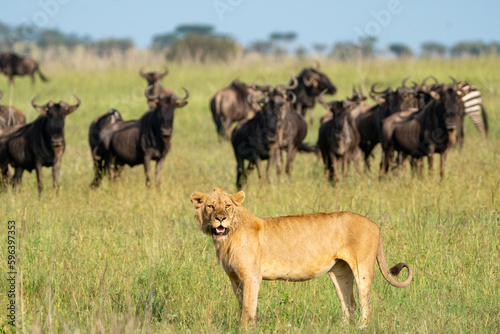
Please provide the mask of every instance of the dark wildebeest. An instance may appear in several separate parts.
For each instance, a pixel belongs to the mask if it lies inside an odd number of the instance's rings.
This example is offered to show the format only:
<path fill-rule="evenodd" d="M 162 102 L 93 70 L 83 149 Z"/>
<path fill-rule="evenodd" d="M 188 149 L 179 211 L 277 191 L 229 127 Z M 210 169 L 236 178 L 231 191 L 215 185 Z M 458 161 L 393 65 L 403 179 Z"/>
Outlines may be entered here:
<path fill-rule="evenodd" d="M 0 130 L 9 127 L 19 124 L 25 124 L 26 120 L 25 115 L 18 109 L 12 106 L 0 105 Z M 3 96 L 3 93 L 0 89 L 0 100 Z"/>
<path fill-rule="evenodd" d="M 285 109 L 289 99 L 286 90 L 292 86 L 279 85 L 275 89 L 270 89 L 269 94 L 257 102 L 263 103 L 261 110 L 256 112 L 254 117 L 244 122 L 238 124 L 232 133 L 231 140 L 237 162 L 237 176 L 236 185 L 239 190 L 246 181 L 247 172 L 256 165 L 259 178 L 261 178 L 261 160 L 268 160 L 266 174 L 266 178 L 269 179 L 270 168 L 280 152 L 279 141 L 279 133 L 282 128 Z M 280 175 L 281 169 L 281 165 L 278 165 L 278 178 Z M 245 169 L 245 160 L 249 161 L 249 165 Z M 280 159 L 277 164 L 281 164 Z"/>
<path fill-rule="evenodd" d="M 317 99 L 323 107 L 331 112 L 332 117 L 320 126 L 317 145 L 321 153 L 325 168 L 325 177 L 331 181 L 335 182 L 339 181 L 338 170 L 339 161 L 342 161 L 343 177 L 346 178 L 348 174 L 349 165 L 352 160 L 356 165 L 361 153 L 359 146 L 359 134 L 355 130 L 353 125 L 354 121 L 349 112 L 360 104 L 351 100 L 333 101 L 327 103 L 322 100 L 322 95 Z"/>
<path fill-rule="evenodd" d="M 260 97 L 259 91 L 268 89 L 268 86 L 262 87 L 250 86 L 236 79 L 232 81 L 231 85 L 216 92 L 210 100 L 210 107 L 215 125 L 216 125 L 217 131 L 220 137 L 225 138 L 229 136 L 231 127 L 233 123 L 252 118 L 255 114 L 256 111 L 260 110 L 260 106 L 254 102 L 255 98 L 253 97 Z"/>
<path fill-rule="evenodd" d="M 444 177 L 444 169 L 446 157 L 449 149 L 455 144 L 457 137 L 457 131 L 460 126 L 460 113 L 463 113 L 463 104 L 456 84 L 448 86 L 448 85 L 443 86 L 439 93 L 440 100 L 431 99 L 424 108 L 410 114 L 395 114 L 383 120 L 382 135 L 383 156 L 380 171 L 380 176 L 384 176 L 388 168 L 393 155 L 394 150 L 410 156 L 417 162 L 417 172 L 421 174 L 422 157 L 429 156 L 429 170 L 432 170 L 432 155 L 435 153 L 441 153 L 440 177 Z"/>
<path fill-rule="evenodd" d="M 364 105 L 364 101 L 368 98 L 367 97 L 363 95 L 361 88 L 360 87 L 358 92 L 353 86 L 353 96 L 347 99 L 355 104 L 356 105 L 352 108 L 358 108 L 360 112 L 369 108 Z M 327 107 L 328 113 L 324 114 L 320 119 L 320 125 L 325 123 L 331 119 L 333 118 L 334 113 L 330 112 L 330 108 L 329 110 Z M 357 116 L 358 114 L 359 113 L 354 114 Z"/>
<path fill-rule="evenodd" d="M 369 157 L 374 148 L 381 140 L 382 124 L 383 119 L 401 110 L 402 105 L 410 106 L 417 101 L 414 96 L 415 89 L 404 86 L 394 90 L 390 87 L 383 91 L 375 91 L 376 83 L 371 86 L 370 95 L 378 104 L 367 109 L 360 110 L 355 117 L 355 128 L 360 137 L 360 147 L 364 154 L 365 167 L 368 171 L 370 167 Z M 413 103 L 407 103 L 409 99 Z"/>
<path fill-rule="evenodd" d="M 94 178 L 91 184 L 92 189 L 99 184 L 105 170 L 105 155 L 109 148 L 110 135 L 114 124 L 123 121 L 121 114 L 115 109 L 110 109 L 106 114 L 96 117 L 89 127 L 89 143 L 94 164 Z"/>
<path fill-rule="evenodd" d="M 74 96 L 78 102 L 74 106 L 62 101 L 55 103 L 51 100 L 43 105 L 39 105 L 35 104 L 37 97 L 33 98 L 32 105 L 41 115 L 36 120 L 29 124 L 12 127 L 8 134 L 0 136 L 0 167 L 3 177 L 7 177 L 8 167 L 8 163 L 15 169 L 15 173 L 13 177 L 13 185 L 14 189 L 20 183 L 24 169 L 30 172 L 35 168 L 37 176 L 38 193 L 40 197 L 43 188 L 42 181 L 42 167 L 52 167 L 53 185 L 58 190 L 59 178 L 59 171 L 65 147 L 64 131 L 65 117 L 77 109 L 80 105 L 81 101 L 75 94 Z"/>
<path fill-rule="evenodd" d="M 149 72 L 144 72 L 142 67 L 139 72 L 139 73 L 142 78 L 146 80 L 147 84 L 147 90 L 145 93 L 146 96 L 159 96 L 162 92 L 164 96 L 174 94 L 173 89 L 161 86 L 160 80 L 168 74 L 168 70 L 166 67 L 164 72 L 151 71 Z M 147 101 L 150 108 L 154 108 L 158 101 L 147 98 Z"/>
<path fill-rule="evenodd" d="M 327 94 L 335 94 L 337 90 L 335 86 L 326 75 L 320 71 L 320 66 L 318 61 L 317 68 L 304 68 L 296 78 L 298 82 L 297 87 L 290 91 L 296 95 L 296 100 L 293 107 L 296 111 L 305 117 L 307 110 L 310 109 L 310 123 L 312 124 L 314 119 L 313 114 L 313 109 L 315 105 L 316 99 L 325 89 Z M 290 85 L 292 85 L 292 81 L 290 81 Z"/>
<path fill-rule="evenodd" d="M 160 183 L 161 171 L 166 156 L 170 149 L 173 130 L 174 109 L 186 106 L 189 93 L 184 87 L 185 97 L 181 98 L 174 94 L 164 95 L 161 93 L 157 96 L 147 95 L 148 89 L 146 91 L 147 98 L 158 101 L 154 107 L 148 111 L 138 120 L 124 121 L 117 122 L 111 126 L 109 136 L 109 147 L 105 155 L 105 165 L 112 181 L 114 180 L 114 173 L 115 169 L 126 164 L 132 167 L 143 163 L 144 167 L 146 180 L 146 186 L 150 186 L 150 166 L 151 160 L 156 161 L 156 166 L 155 177 L 157 185 Z"/>
<path fill-rule="evenodd" d="M 13 79 L 15 75 L 22 76 L 26 75 L 30 75 L 33 83 L 35 79 L 34 74 L 37 73 L 42 81 L 46 82 L 48 79 L 44 76 L 40 70 L 38 62 L 32 58 L 27 56 L 20 56 L 12 52 L 4 52 L 0 54 L 0 71 L 6 74 L 9 78 L 9 83 L 11 84 L 15 83 Z"/>

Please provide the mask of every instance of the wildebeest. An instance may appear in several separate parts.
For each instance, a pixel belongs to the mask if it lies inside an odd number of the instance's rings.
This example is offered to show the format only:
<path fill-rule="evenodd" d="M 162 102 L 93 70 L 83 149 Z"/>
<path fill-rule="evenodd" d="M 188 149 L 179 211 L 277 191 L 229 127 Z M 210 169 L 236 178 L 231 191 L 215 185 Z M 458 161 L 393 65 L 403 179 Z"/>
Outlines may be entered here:
<path fill-rule="evenodd" d="M 310 109 L 310 123 L 312 124 L 314 118 L 313 115 L 313 109 L 315 105 L 316 99 L 324 89 L 327 94 L 335 94 L 337 90 L 336 86 L 332 83 L 325 73 L 321 72 L 319 62 L 318 63 L 317 68 L 304 68 L 296 78 L 298 82 L 298 86 L 290 91 L 295 94 L 296 98 L 293 108 L 299 113 L 305 116 L 306 112 Z M 290 85 L 293 83 L 290 80 Z"/>
<path fill-rule="evenodd" d="M 9 78 L 9 84 L 14 84 L 14 75 L 21 76 L 28 75 L 31 77 L 33 84 L 35 79 L 34 74 L 37 73 L 42 81 L 46 82 L 48 80 L 42 73 L 39 67 L 39 63 L 31 57 L 27 56 L 20 56 L 13 52 L 4 52 L 0 54 L 0 71 L 7 75 Z"/>
<path fill-rule="evenodd" d="M 171 147 L 171 140 L 173 132 L 173 128 L 174 110 L 185 106 L 188 102 L 189 93 L 184 87 L 185 97 L 182 98 L 174 94 L 166 95 L 162 93 L 156 96 L 147 95 L 148 88 L 145 93 L 147 97 L 152 100 L 158 101 L 153 108 L 148 111 L 138 120 L 124 121 L 119 121 L 112 125 L 109 132 L 109 141 L 108 148 L 103 147 L 105 158 L 105 166 L 110 174 L 110 179 L 113 180 L 115 169 L 125 165 L 133 166 L 143 164 L 144 166 L 146 181 L 146 186 L 150 186 L 150 166 L 151 160 L 156 161 L 155 181 L 159 185 L 160 181 L 161 171 L 165 158 Z M 108 139 L 106 139 L 100 143 L 107 143 Z M 99 182 L 93 185 L 98 186 Z"/>
<path fill-rule="evenodd" d="M 105 160 L 104 158 L 106 153 L 109 149 L 109 143 L 114 124 L 123 121 L 122 117 L 118 110 L 114 109 L 110 109 L 106 114 L 96 117 L 89 127 L 89 143 L 94 164 L 94 178 L 91 184 L 92 189 L 99 184 L 105 170 Z"/>
<path fill-rule="evenodd" d="M 145 93 L 146 96 L 159 96 L 161 92 L 164 96 L 174 94 L 173 89 L 167 87 L 163 87 L 160 82 L 168 73 L 168 68 L 165 68 L 165 71 L 163 72 L 154 71 L 144 72 L 143 68 L 140 68 L 139 74 L 142 78 L 146 80 L 147 84 L 147 90 Z M 147 98 L 147 101 L 150 108 L 154 108 L 157 102 L 157 101 Z"/>
<path fill-rule="evenodd" d="M 328 180 L 336 182 L 339 180 L 338 171 L 338 167 L 339 161 L 342 161 L 343 177 L 346 178 L 348 174 L 349 165 L 352 160 L 356 165 L 361 153 L 358 145 L 359 141 L 359 134 L 355 131 L 352 118 L 349 112 L 360 104 L 351 100 L 333 101 L 327 103 L 322 100 L 322 95 L 317 99 L 323 107 L 331 112 L 331 118 L 322 124 L 319 130 L 318 140 L 317 144 L 322 156 L 325 168 L 325 175 Z"/>
<path fill-rule="evenodd" d="M 266 173 L 266 177 L 269 178 L 270 169 L 274 161 L 280 153 L 279 138 L 283 123 L 284 114 L 287 102 L 290 98 L 285 91 L 293 86 L 280 85 L 275 88 L 270 90 L 269 94 L 258 101 L 259 103 L 263 103 L 261 110 L 255 113 L 254 117 L 237 125 L 232 133 L 231 140 L 237 163 L 237 176 L 236 185 L 239 190 L 246 181 L 247 172 L 256 165 L 259 178 L 261 178 L 261 160 L 268 160 Z M 281 171 L 281 165 L 278 165 L 278 178 Z M 249 165 L 245 169 L 245 160 L 249 161 Z M 280 158 L 277 163 L 281 164 Z"/>
<path fill-rule="evenodd" d="M 410 114 L 395 114 L 383 120 L 382 137 L 383 156 L 380 169 L 380 176 L 385 175 L 393 155 L 394 150 L 410 156 L 417 162 L 417 168 L 420 175 L 421 173 L 421 163 L 424 156 L 429 156 L 429 169 L 432 170 L 432 157 L 433 153 L 441 153 L 440 177 L 444 177 L 444 169 L 445 161 L 448 151 L 456 142 L 457 131 L 461 124 L 459 124 L 462 119 L 458 116 L 463 112 L 463 103 L 460 98 L 460 91 L 456 85 L 444 85 L 439 93 L 441 100 L 431 99 L 424 108 Z"/>
<path fill-rule="evenodd" d="M 254 85 L 251 86 L 236 79 L 235 78 L 229 86 L 216 92 L 210 100 L 210 107 L 213 119 L 220 137 L 225 138 L 229 135 L 232 124 L 247 119 L 252 118 L 260 108 L 259 105 L 253 102 L 258 97 L 262 94 L 258 94 L 259 88 Z"/>
<path fill-rule="evenodd" d="M 25 124 L 26 120 L 25 115 L 18 109 L 12 106 L 0 105 L 0 130 L 9 127 L 19 124 Z M 0 89 L 0 100 L 3 96 L 3 93 Z"/>
<path fill-rule="evenodd" d="M 359 111 L 355 117 L 355 127 L 360 136 L 360 147 L 364 154 L 365 165 L 366 169 L 370 168 L 369 158 L 374 148 L 381 140 L 382 122 L 384 118 L 401 110 L 401 106 L 406 102 L 407 107 L 412 105 L 406 101 L 410 98 L 414 104 L 416 101 L 414 95 L 415 89 L 404 86 L 394 90 L 390 87 L 382 91 L 376 91 L 374 87 L 378 84 L 374 83 L 371 88 L 370 95 L 378 104 L 369 108 Z"/>
<path fill-rule="evenodd" d="M 31 102 L 33 107 L 42 114 L 36 120 L 28 124 L 22 125 L 18 125 L 9 129 L 8 133 L 0 136 L 0 167 L 3 177 L 8 176 L 8 163 L 16 170 L 12 180 L 14 189 L 20 183 L 24 169 L 30 172 L 34 169 L 36 169 L 39 198 L 42 191 L 42 167 L 52 167 L 53 185 L 57 190 L 59 183 L 59 171 L 65 147 L 64 131 L 65 117 L 77 109 L 81 103 L 80 99 L 74 94 L 78 104 L 71 105 L 63 101 L 56 103 L 51 100 L 43 105 L 37 105 L 35 102 L 38 97 L 33 98 Z"/>

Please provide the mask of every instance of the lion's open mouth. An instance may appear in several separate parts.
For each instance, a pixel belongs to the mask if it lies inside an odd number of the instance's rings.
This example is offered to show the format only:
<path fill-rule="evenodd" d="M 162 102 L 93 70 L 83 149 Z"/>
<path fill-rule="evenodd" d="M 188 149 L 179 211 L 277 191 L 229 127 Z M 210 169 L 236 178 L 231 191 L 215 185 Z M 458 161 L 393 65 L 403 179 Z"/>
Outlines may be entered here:
<path fill-rule="evenodd" d="M 217 236 L 224 236 L 228 234 L 229 230 L 229 229 L 224 227 L 221 225 L 220 225 L 216 228 L 212 228 L 212 235 Z"/>

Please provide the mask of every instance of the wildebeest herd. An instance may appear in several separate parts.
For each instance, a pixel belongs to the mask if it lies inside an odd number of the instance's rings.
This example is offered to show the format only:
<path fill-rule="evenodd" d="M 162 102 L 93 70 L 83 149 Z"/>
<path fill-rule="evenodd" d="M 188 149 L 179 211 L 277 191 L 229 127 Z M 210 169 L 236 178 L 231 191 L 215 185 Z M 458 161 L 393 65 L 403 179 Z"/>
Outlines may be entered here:
<path fill-rule="evenodd" d="M 380 143 L 382 148 L 380 167 L 380 177 L 393 169 L 404 165 L 407 160 L 421 174 L 423 158 L 427 157 L 430 171 L 433 166 L 433 153 L 439 153 L 441 157 L 440 174 L 443 178 L 446 155 L 451 147 L 463 145 L 465 115 L 469 115 L 484 138 L 488 130 L 487 116 L 479 90 L 467 82 L 459 82 L 452 78 L 450 83 L 440 83 L 432 76 L 410 86 L 406 77 L 400 87 L 380 89 L 376 83 L 371 86 L 369 96 L 375 101 L 375 105 L 366 105 L 367 98 L 360 88 L 353 90 L 353 96 L 343 100 L 325 101 L 325 94 L 335 95 L 337 88 L 321 69 L 318 61 L 315 67 L 305 68 L 287 84 L 249 84 L 236 80 L 214 94 L 209 103 L 218 136 L 221 140 L 230 139 L 234 150 L 237 168 L 236 186 L 240 189 L 244 186 L 249 171 L 255 168 L 261 178 L 261 160 L 268 160 L 266 175 L 268 179 L 273 164 L 276 160 L 278 178 L 282 170 L 282 151 L 287 152 L 285 171 L 290 177 L 294 158 L 298 151 L 317 152 L 323 159 L 326 178 L 333 182 L 339 181 L 339 163 L 346 178 L 351 162 L 357 167 L 360 157 L 364 158 L 365 168 L 369 170 L 373 148 Z M 142 68 L 138 74 L 147 81 L 145 95 L 149 109 L 137 120 L 123 120 L 118 110 L 112 109 L 90 122 L 89 141 L 94 168 L 93 188 L 99 186 L 105 172 L 112 181 L 125 165 L 133 166 L 143 164 L 146 178 L 146 185 L 150 185 L 151 160 L 156 161 L 155 180 L 159 184 L 162 166 L 171 146 L 174 110 L 186 106 L 189 93 L 184 87 L 184 97 L 178 96 L 173 89 L 161 86 L 160 80 L 169 72 L 144 72 Z M 64 133 L 65 117 L 80 106 L 81 100 L 75 94 L 76 104 L 49 101 L 42 105 L 36 104 L 37 97 L 33 98 L 32 105 L 41 115 L 28 125 L 22 112 L 13 106 L 0 105 L 0 150 L 1 186 L 3 190 L 9 182 L 15 187 L 19 184 L 24 170 L 36 170 L 39 196 L 42 190 L 41 167 L 53 167 L 53 184 L 57 189 L 62 156 L 65 148 Z M 46 81 L 35 60 L 8 52 L 0 54 L 0 71 L 7 75 L 12 85 L 14 75 L 30 75 L 33 81 L 35 71 Z M 312 112 L 316 101 L 329 112 L 321 118 L 317 143 L 313 145 L 302 143 L 307 134 L 306 112 L 310 111 L 310 123 L 313 119 Z M 9 170 L 9 164 L 14 170 L 14 175 Z M 239 123 L 233 128 L 234 121 Z"/>

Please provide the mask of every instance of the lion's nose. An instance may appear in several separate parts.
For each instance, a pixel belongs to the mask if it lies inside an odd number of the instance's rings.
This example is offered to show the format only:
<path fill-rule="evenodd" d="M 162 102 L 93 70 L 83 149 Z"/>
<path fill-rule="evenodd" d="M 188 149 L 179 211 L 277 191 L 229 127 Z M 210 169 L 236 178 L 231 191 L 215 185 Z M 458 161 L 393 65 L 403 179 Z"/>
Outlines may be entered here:
<path fill-rule="evenodd" d="M 216 216 L 215 219 L 220 222 L 222 223 L 222 220 L 223 222 L 226 218 L 225 216 L 219 215 L 221 216 Z"/>

